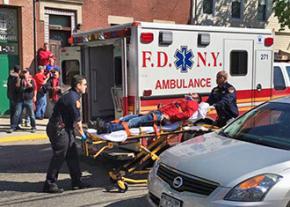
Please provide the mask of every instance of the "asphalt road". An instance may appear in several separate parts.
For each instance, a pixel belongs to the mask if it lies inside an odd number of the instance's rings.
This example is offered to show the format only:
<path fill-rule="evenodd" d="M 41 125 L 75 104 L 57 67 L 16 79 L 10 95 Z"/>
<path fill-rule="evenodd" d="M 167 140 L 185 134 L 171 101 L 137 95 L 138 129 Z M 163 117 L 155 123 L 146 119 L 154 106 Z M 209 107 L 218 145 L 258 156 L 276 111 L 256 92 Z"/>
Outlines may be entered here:
<path fill-rule="evenodd" d="M 149 206 L 146 197 L 147 190 L 146 186 L 130 186 L 126 193 L 118 193 L 106 192 L 105 188 L 111 184 L 107 176 L 107 171 L 118 164 L 115 161 L 105 158 L 94 160 L 90 158 L 81 157 L 81 165 L 84 177 L 84 181 L 91 184 L 91 188 L 75 191 L 70 190 L 70 179 L 66 165 L 63 166 L 59 176 L 59 185 L 65 189 L 65 192 L 61 194 L 47 194 L 41 192 L 51 154 L 50 143 L 46 140 L 40 140 L 36 141 L 27 141 L 14 143 L 0 144 L 0 206 L 27 206 L 31 207 L 46 206 L 52 207 L 65 206 L 100 206 L 115 207 L 124 206 L 128 207 L 132 206 Z"/>

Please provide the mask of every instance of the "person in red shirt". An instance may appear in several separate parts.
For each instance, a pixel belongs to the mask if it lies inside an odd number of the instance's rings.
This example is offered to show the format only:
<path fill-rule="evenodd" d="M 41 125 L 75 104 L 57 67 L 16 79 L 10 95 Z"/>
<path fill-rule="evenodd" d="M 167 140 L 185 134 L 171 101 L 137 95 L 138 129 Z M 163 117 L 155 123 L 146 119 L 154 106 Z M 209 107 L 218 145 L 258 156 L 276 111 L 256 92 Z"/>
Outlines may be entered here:
<path fill-rule="evenodd" d="M 55 103 L 57 102 L 59 98 L 61 93 L 60 82 L 60 78 L 59 69 L 57 68 L 55 68 L 50 71 L 51 77 L 49 80 L 49 97 L 52 102 Z"/>
<path fill-rule="evenodd" d="M 152 111 L 144 115 L 129 115 L 122 118 L 120 123 L 103 122 L 99 120 L 100 123 L 97 123 L 97 129 L 99 134 L 106 133 L 110 132 L 124 129 L 124 124 L 121 123 L 126 121 L 128 128 L 140 127 L 145 125 L 152 124 L 155 122 L 172 122 L 183 121 L 189 119 L 192 115 L 192 114 L 198 110 L 198 104 L 197 100 L 192 100 L 189 96 L 185 96 L 187 97 L 183 100 L 178 101 L 162 106 L 157 110 Z"/>
<path fill-rule="evenodd" d="M 45 114 L 47 103 L 46 93 L 47 89 L 46 84 L 48 80 L 49 76 L 48 78 L 45 74 L 45 68 L 44 66 L 40 66 L 38 67 L 38 71 L 35 75 L 34 78 L 36 85 L 36 89 L 37 93 L 36 98 L 36 111 L 35 116 L 36 114 L 36 119 L 43 119 Z"/>
<path fill-rule="evenodd" d="M 49 45 L 48 43 L 44 43 L 44 45 L 42 49 L 41 47 L 38 51 L 38 65 L 43 66 L 45 66 L 49 64 L 49 58 L 54 57 L 53 53 L 49 50 Z"/>

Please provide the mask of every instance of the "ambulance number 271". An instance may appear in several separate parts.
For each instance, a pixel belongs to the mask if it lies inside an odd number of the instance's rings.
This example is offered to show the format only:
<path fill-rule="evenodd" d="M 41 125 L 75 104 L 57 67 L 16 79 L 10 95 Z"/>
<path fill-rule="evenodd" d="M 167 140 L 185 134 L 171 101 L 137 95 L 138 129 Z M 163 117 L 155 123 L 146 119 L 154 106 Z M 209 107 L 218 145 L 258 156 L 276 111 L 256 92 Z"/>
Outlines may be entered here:
<path fill-rule="evenodd" d="M 269 59 L 269 55 L 267 54 L 261 54 L 260 57 L 261 60 L 268 60 Z"/>

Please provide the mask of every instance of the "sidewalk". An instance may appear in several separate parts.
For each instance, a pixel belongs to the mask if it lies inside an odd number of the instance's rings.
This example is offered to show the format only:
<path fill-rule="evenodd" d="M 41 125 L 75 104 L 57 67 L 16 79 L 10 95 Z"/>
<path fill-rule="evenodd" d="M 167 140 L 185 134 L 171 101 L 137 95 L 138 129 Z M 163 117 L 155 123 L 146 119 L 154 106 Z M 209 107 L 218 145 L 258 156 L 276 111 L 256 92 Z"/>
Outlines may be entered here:
<path fill-rule="evenodd" d="M 10 122 L 9 117 L 0 117 L 0 144 L 6 142 L 13 142 L 29 140 L 34 140 L 47 139 L 46 130 L 46 126 L 48 122 L 48 119 L 40 120 L 36 120 L 36 129 L 37 129 L 35 133 L 31 133 L 30 130 L 30 128 L 25 128 L 22 130 L 17 130 L 17 131 L 10 134 L 6 132 L 10 127 Z"/>

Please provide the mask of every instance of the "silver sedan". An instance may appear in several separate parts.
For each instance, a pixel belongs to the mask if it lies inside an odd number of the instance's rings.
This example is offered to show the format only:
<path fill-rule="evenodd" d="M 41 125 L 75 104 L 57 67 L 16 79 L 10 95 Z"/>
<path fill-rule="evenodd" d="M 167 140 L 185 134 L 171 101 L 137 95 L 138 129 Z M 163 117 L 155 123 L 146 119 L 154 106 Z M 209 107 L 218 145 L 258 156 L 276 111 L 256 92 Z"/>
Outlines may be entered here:
<path fill-rule="evenodd" d="M 240 206 L 285 207 L 290 207 L 290 98 L 288 97 L 271 101 L 263 104 L 248 112 L 230 124 L 219 131 L 207 134 L 194 138 L 167 150 L 161 154 L 160 159 L 156 162 L 149 175 L 149 187 L 148 199 L 152 206 L 171 207 L 236 207 Z"/>

